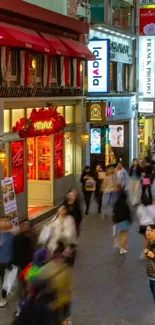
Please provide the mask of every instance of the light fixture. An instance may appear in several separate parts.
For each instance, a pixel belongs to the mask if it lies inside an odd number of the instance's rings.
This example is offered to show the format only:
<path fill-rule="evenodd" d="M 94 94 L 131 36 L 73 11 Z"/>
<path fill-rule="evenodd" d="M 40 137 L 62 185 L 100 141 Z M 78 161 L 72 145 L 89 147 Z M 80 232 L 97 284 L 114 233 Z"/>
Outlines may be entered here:
<path fill-rule="evenodd" d="M 84 72 L 83 71 L 83 62 L 81 62 L 80 65 L 80 73 Z"/>
<path fill-rule="evenodd" d="M 83 134 L 80 135 L 82 136 L 80 136 L 83 143 L 87 143 L 89 140 L 89 134 L 86 130 Z"/>
<path fill-rule="evenodd" d="M 37 66 L 36 59 L 34 58 L 32 58 L 31 63 L 31 68 L 36 69 L 36 64 Z"/>
<path fill-rule="evenodd" d="M 4 163 L 4 162 L 6 158 L 6 154 L 4 142 L 3 144 L 1 141 L 0 146 L 0 162 L 3 163 Z"/>

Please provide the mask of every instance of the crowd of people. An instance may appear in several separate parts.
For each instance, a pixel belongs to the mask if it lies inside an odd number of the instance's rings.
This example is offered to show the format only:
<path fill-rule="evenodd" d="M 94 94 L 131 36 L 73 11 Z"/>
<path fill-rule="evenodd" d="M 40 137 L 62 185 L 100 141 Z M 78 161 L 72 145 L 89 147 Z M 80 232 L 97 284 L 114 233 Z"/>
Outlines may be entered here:
<path fill-rule="evenodd" d="M 16 282 L 16 288 L 18 300 L 13 325 L 34 325 L 38 323 L 45 325 L 59 325 L 63 324 L 67 325 L 71 324 L 71 307 L 73 296 L 73 269 L 77 254 L 83 216 L 81 205 L 79 192 L 75 189 L 71 189 L 67 194 L 62 205 L 58 209 L 56 215 L 47 223 L 43 227 L 38 237 L 34 238 L 29 230 L 29 223 L 25 222 L 15 228 L 6 217 L 0 220 L 0 274 L 2 281 L 2 289 L 1 293 L 0 308 L 5 307 L 8 302 L 8 295 L 13 289 Z M 80 179 L 85 203 L 85 215 L 90 213 L 90 206 L 93 196 L 97 204 L 98 212 L 103 219 L 109 218 L 112 224 L 114 243 L 114 248 L 119 249 L 119 253 L 123 255 L 127 253 L 128 237 L 128 233 L 133 216 L 132 211 L 134 206 L 139 223 L 139 233 L 143 236 L 144 242 L 144 248 L 140 258 L 147 258 L 147 273 L 149 278 L 151 291 L 155 302 L 155 206 L 153 202 L 152 188 L 154 180 L 154 170 L 149 159 L 145 158 L 141 164 L 135 158 L 128 173 L 120 160 L 116 167 L 109 166 L 104 171 L 101 165 L 97 165 L 95 170 L 86 165 Z"/>

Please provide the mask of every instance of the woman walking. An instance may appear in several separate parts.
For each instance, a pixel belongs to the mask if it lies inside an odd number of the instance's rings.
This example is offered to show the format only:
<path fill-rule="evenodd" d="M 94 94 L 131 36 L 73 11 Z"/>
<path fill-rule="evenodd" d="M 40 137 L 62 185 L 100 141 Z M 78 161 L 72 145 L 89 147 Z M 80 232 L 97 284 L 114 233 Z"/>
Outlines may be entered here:
<path fill-rule="evenodd" d="M 102 191 L 103 186 L 102 186 L 105 174 L 103 171 L 103 167 L 102 169 L 101 165 L 97 165 L 95 170 L 94 177 L 96 184 L 96 186 L 95 195 L 98 206 L 98 213 L 101 213 L 102 205 L 103 189 Z"/>
<path fill-rule="evenodd" d="M 133 158 L 133 162 L 129 172 L 130 180 L 130 189 L 131 201 L 132 205 L 135 205 L 139 203 L 140 197 L 140 183 L 142 171 L 142 169 L 139 163 L 139 160 L 135 158 L 134 160 Z"/>
<path fill-rule="evenodd" d="M 125 191 L 123 190 L 121 186 L 119 186 L 119 196 L 114 206 L 113 215 L 113 222 L 116 228 L 116 233 L 119 233 L 120 245 L 120 254 L 122 255 L 127 253 L 127 247 L 128 233 L 129 227 L 131 223 L 131 215 L 130 210 L 128 205 Z"/>
<path fill-rule="evenodd" d="M 144 199 L 143 198 L 146 194 L 147 190 L 148 191 L 148 195 L 150 202 L 151 205 L 152 203 L 152 195 L 151 191 L 152 177 L 152 167 L 150 159 L 147 157 L 145 157 L 144 162 L 144 167 L 142 175 L 143 176 L 142 183 L 142 197 L 140 198 Z"/>
<path fill-rule="evenodd" d="M 75 189 L 74 189 L 70 191 L 69 191 L 66 198 L 64 202 L 64 205 L 68 211 L 69 215 L 71 215 L 73 218 L 75 222 L 77 234 L 77 236 L 78 238 L 80 234 L 80 230 L 82 219 L 83 219 L 81 207 L 80 202 L 80 200 Z"/>
<path fill-rule="evenodd" d="M 118 182 L 122 187 L 125 190 L 127 190 L 129 183 L 129 177 L 127 172 L 122 163 L 123 162 L 119 162 L 117 165 L 116 170 L 116 174 Z"/>
<path fill-rule="evenodd" d="M 89 213 L 89 209 L 91 200 L 92 194 L 95 190 L 95 182 L 92 176 L 91 177 L 90 167 L 86 165 L 81 176 L 81 178 L 80 180 L 82 184 L 82 190 L 84 195 L 86 207 L 85 214 L 87 214 Z"/>
<path fill-rule="evenodd" d="M 102 190 L 104 194 L 103 195 L 103 201 L 104 213 L 103 218 L 105 218 L 107 216 L 112 216 L 113 212 L 113 207 L 117 197 L 118 188 L 117 190 L 118 185 L 115 170 L 112 166 L 108 167 L 103 183 Z"/>

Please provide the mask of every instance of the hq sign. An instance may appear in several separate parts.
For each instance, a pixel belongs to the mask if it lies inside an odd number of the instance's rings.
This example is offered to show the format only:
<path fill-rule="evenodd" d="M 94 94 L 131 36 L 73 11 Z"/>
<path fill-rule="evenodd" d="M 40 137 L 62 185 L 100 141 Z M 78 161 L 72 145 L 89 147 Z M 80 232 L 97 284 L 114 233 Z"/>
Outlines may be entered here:
<path fill-rule="evenodd" d="M 94 61 L 89 61 L 88 64 L 88 92 L 95 93 L 109 93 L 110 91 L 110 40 L 106 39 L 102 40 L 96 39 L 98 40 L 92 40 L 90 41 L 88 46 L 91 52 L 93 52 L 95 59 Z"/>

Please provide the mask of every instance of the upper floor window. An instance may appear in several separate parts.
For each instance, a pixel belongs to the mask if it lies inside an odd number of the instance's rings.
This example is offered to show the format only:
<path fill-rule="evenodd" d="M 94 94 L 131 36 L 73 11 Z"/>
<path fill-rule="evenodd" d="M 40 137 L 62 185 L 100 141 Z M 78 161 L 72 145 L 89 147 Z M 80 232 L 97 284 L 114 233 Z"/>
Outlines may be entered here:
<path fill-rule="evenodd" d="M 15 80 L 17 79 L 18 71 L 18 53 L 16 49 L 11 49 L 10 54 L 10 75 L 11 79 Z"/>
<path fill-rule="evenodd" d="M 50 84 L 54 86 L 56 86 L 57 82 L 57 61 L 55 56 L 52 56 L 51 58 L 51 62 L 50 77 Z"/>

